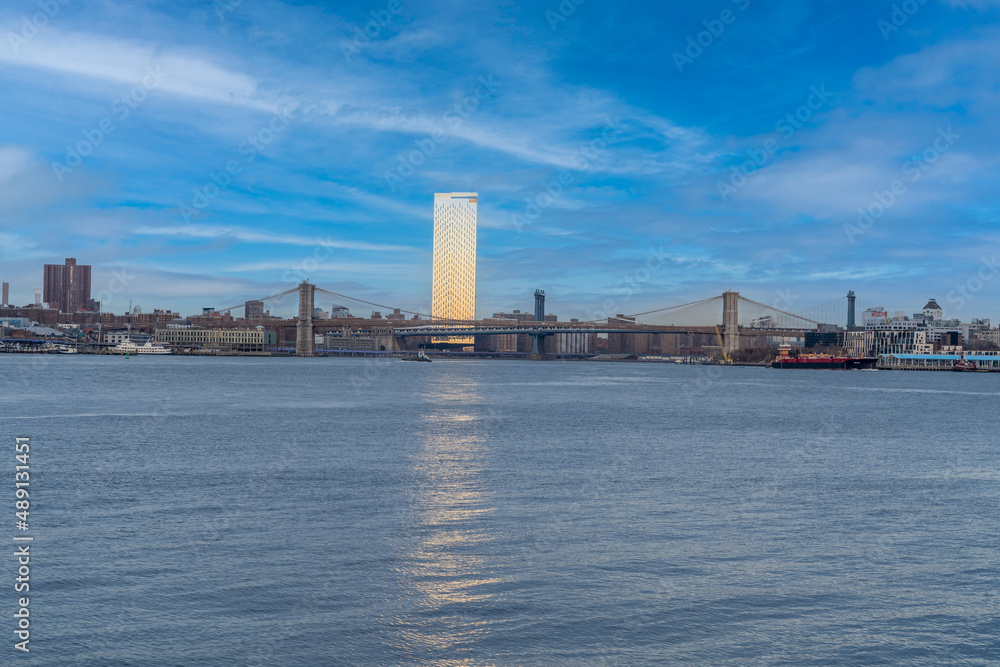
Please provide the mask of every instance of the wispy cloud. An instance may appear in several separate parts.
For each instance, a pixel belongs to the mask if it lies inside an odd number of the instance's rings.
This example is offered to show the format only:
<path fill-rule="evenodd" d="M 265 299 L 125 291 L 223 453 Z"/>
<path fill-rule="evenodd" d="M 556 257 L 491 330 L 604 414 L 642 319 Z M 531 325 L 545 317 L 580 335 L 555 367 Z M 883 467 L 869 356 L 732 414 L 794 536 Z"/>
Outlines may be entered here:
<path fill-rule="evenodd" d="M 309 237 L 286 234 L 279 234 L 229 227 L 219 227 L 188 225 L 174 227 L 140 227 L 135 229 L 135 235 L 162 236 L 198 239 L 223 239 L 253 244 L 302 246 L 309 247 L 336 248 L 365 251 L 398 252 L 413 251 L 411 247 L 387 244 L 381 244 L 338 240 L 328 236 Z"/>
<path fill-rule="evenodd" d="M 22 67 L 62 74 L 72 78 L 98 79 L 122 84 L 139 85 L 145 77 L 158 76 L 163 80 L 157 87 L 158 91 L 213 103 L 246 106 L 273 113 L 277 107 L 272 103 L 261 99 L 258 93 L 259 81 L 250 75 L 228 69 L 208 58 L 189 55 L 191 51 L 159 46 L 137 41 L 127 41 L 104 35 L 65 31 L 48 26 L 20 48 L 0 48 L 0 62 L 9 67 Z M 8 34 L 21 29 L 16 23 L 0 27 L 0 32 Z"/>

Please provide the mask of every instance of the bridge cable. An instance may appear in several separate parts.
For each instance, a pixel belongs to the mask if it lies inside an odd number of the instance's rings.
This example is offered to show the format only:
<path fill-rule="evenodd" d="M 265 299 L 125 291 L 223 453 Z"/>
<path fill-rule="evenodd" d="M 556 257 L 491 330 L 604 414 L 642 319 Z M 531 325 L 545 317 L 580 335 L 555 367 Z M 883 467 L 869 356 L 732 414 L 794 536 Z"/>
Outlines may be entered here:
<path fill-rule="evenodd" d="M 325 294 L 377 307 L 386 310 L 398 310 L 402 313 L 413 315 L 423 318 L 427 318 L 433 322 L 442 323 L 474 323 L 478 320 L 447 319 L 449 318 L 436 318 L 431 315 L 399 308 L 392 307 L 360 299 L 321 288 L 317 286 L 316 290 Z"/>
<path fill-rule="evenodd" d="M 272 299 L 286 295 L 298 291 L 298 288 L 296 287 L 277 294 L 270 295 L 261 299 L 255 299 L 263 302 Z M 220 313 L 227 312 L 238 308 L 245 307 L 246 302 L 230 307 L 221 309 L 217 309 L 213 312 Z"/>
<path fill-rule="evenodd" d="M 739 300 L 747 302 L 763 308 L 766 310 L 770 310 L 793 318 L 819 325 L 820 323 L 808 318 L 778 309 L 742 296 L 739 296 Z"/>
<path fill-rule="evenodd" d="M 649 311 L 627 316 L 630 317 L 635 317 L 678 309 L 690 306 L 702 305 L 713 301 L 722 299 L 721 295 L 710 298 L 688 303 L 650 311 Z"/>

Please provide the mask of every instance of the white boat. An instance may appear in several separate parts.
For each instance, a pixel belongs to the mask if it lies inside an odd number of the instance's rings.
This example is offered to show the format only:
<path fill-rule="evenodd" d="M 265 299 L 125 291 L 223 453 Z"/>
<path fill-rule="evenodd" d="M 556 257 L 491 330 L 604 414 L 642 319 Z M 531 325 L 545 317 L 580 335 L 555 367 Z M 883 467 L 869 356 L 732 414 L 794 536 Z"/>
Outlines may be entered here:
<path fill-rule="evenodd" d="M 65 345 L 58 346 L 58 354 L 76 354 L 79 352 L 76 348 Z"/>
<path fill-rule="evenodd" d="M 117 354 L 123 354 L 127 355 L 140 354 L 171 354 L 170 349 L 166 347 L 158 345 L 154 345 L 150 340 L 141 346 L 137 345 L 133 342 L 129 341 L 125 341 L 115 346 L 108 349 L 110 353 Z"/>

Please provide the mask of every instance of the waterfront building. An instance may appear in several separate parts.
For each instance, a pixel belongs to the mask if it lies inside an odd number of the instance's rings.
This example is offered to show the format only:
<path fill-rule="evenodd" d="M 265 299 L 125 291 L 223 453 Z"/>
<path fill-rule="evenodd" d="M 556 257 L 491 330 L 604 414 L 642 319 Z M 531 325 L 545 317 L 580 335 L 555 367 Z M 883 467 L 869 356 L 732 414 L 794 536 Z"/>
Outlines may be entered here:
<path fill-rule="evenodd" d="M 255 328 L 176 328 L 172 328 L 157 329 L 155 333 L 155 342 L 174 346 L 246 352 L 262 352 L 277 341 L 274 332 L 261 327 Z"/>
<path fill-rule="evenodd" d="M 949 371 L 953 370 L 956 362 L 962 357 L 958 354 L 904 354 L 900 353 L 881 355 L 877 364 L 878 368 L 898 370 L 932 370 Z M 980 370 L 992 372 L 1000 372 L 1000 351 L 981 351 L 964 355 L 965 360 L 974 363 Z"/>
<path fill-rule="evenodd" d="M 85 310 L 90 305 L 91 297 L 91 265 L 78 265 L 75 258 L 67 258 L 64 265 L 44 264 L 43 291 L 42 301 L 64 313 L 74 313 L 80 310 Z"/>
<path fill-rule="evenodd" d="M 436 193 L 434 201 L 434 226 L 431 315 L 436 320 L 476 320 L 476 268 L 478 193 Z M 447 340 L 443 342 L 472 344 L 472 337 Z"/>
<path fill-rule="evenodd" d="M 863 331 L 851 331 L 845 333 L 845 350 L 848 356 L 868 357 L 889 354 L 931 354 L 934 350 L 934 344 L 928 341 L 928 332 L 924 329 L 905 329 L 901 330 L 889 329 L 867 329 Z"/>
<path fill-rule="evenodd" d="M 370 332 L 354 331 L 348 328 L 343 328 L 342 330 L 334 332 L 328 332 L 322 335 L 322 347 L 328 350 L 377 350 L 382 346 L 376 338 Z"/>

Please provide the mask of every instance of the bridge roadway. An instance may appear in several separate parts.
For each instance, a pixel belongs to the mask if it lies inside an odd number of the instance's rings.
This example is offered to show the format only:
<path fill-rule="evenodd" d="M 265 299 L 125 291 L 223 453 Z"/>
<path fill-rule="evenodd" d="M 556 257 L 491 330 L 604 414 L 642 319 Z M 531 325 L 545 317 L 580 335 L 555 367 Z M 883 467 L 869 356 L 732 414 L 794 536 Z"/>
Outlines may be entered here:
<path fill-rule="evenodd" d="M 592 334 L 703 334 L 714 335 L 721 331 L 721 327 L 704 326 L 649 325 L 641 324 L 617 327 L 567 324 L 558 326 L 514 326 L 510 327 L 473 325 L 465 326 L 439 326 L 405 327 L 395 328 L 392 335 L 401 338 L 419 336 L 447 337 L 452 336 L 501 335 L 526 334 L 536 336 L 579 333 Z M 805 329 L 770 329 L 739 327 L 740 336 L 777 336 L 800 337 L 805 335 Z"/>

